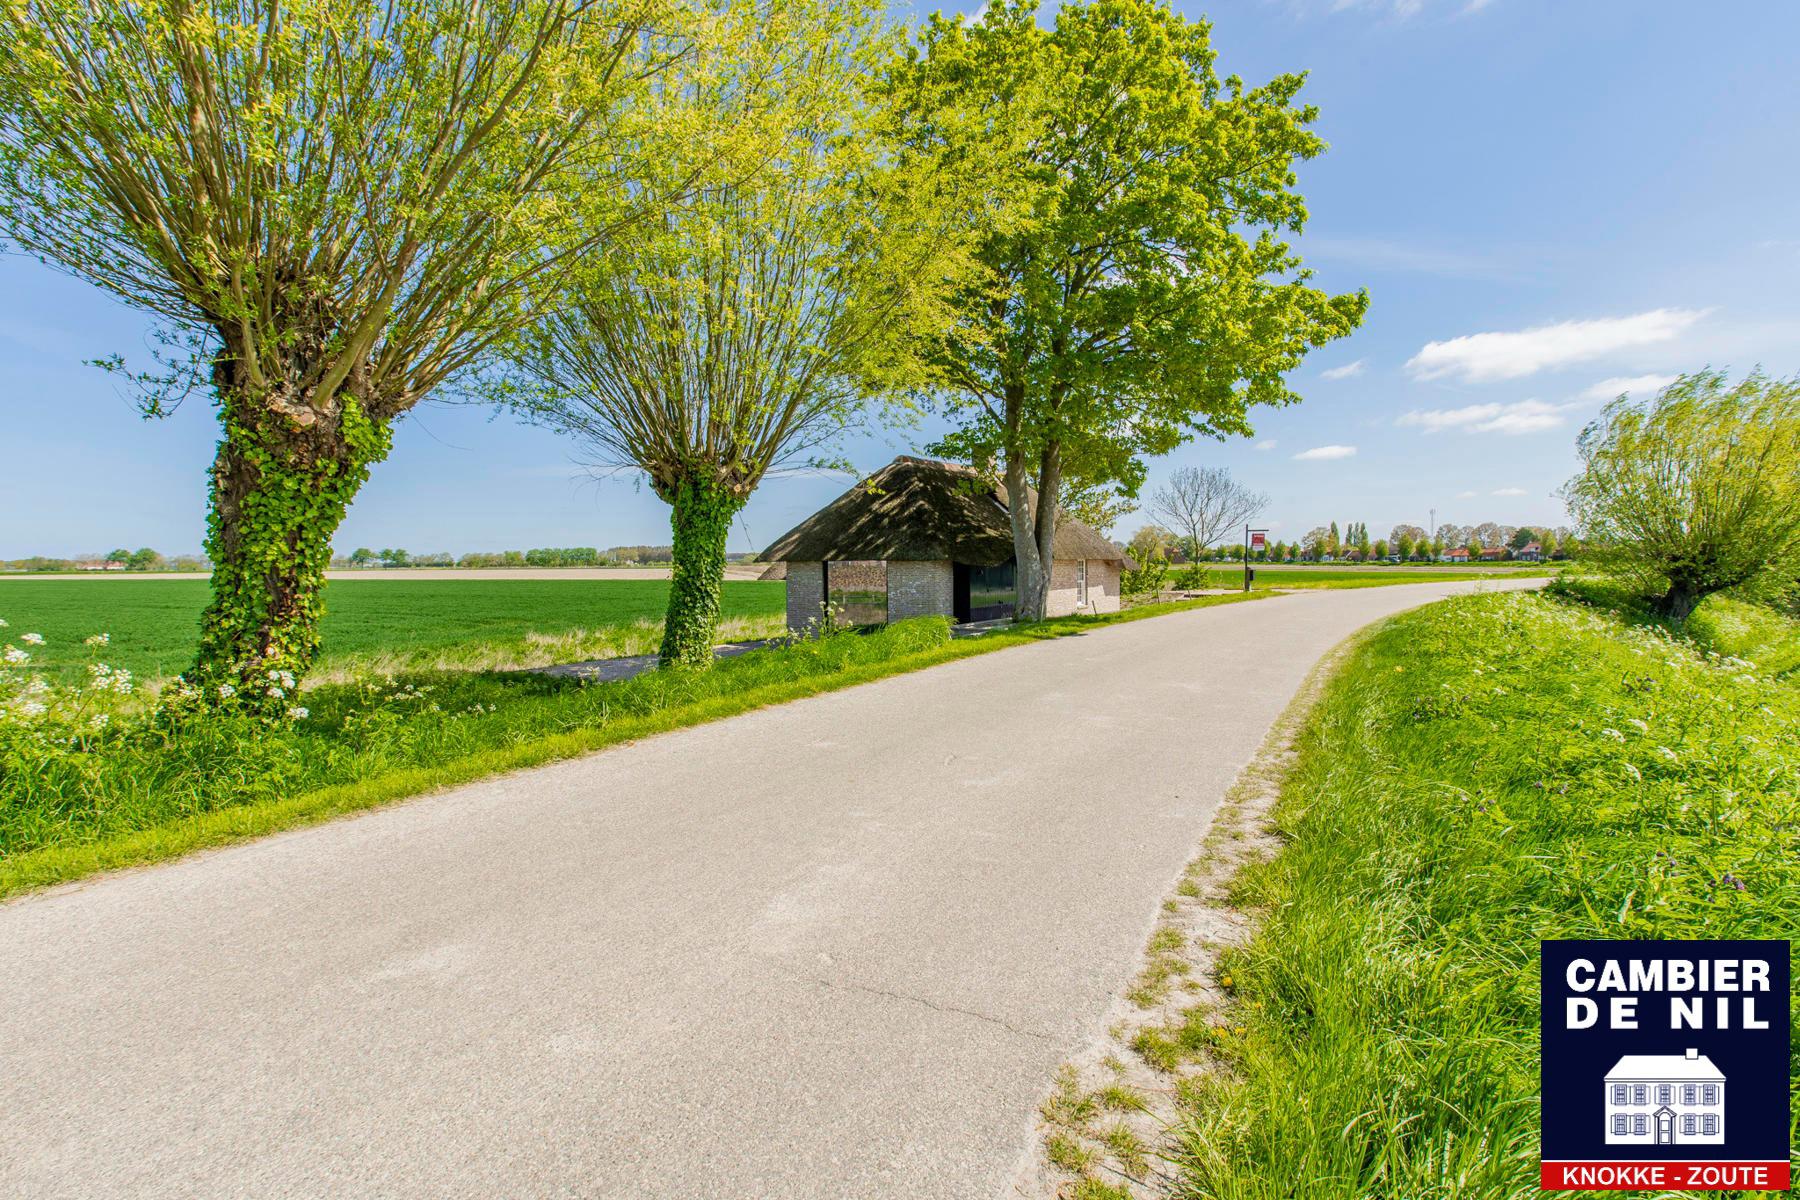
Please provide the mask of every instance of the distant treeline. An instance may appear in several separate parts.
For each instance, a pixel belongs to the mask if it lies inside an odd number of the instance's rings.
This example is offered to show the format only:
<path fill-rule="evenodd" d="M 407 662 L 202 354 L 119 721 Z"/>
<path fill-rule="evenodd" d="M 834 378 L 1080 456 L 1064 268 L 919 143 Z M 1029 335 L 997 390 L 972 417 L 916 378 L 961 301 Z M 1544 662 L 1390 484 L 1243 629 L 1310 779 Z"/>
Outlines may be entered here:
<path fill-rule="evenodd" d="M 37 556 L 11 560 L 0 560 L 0 571 L 43 573 L 118 571 L 174 571 L 206 573 L 212 566 L 205 557 L 197 555 L 178 555 L 167 557 L 154 549 L 146 547 L 135 551 L 120 548 L 105 554 L 78 555 L 69 558 Z"/>
<path fill-rule="evenodd" d="M 633 545 L 612 547 L 602 550 L 592 547 L 543 548 L 466 553 L 458 557 L 446 552 L 416 554 L 403 549 L 382 549 L 358 548 L 350 554 L 333 559 L 333 567 L 370 568 L 405 567 L 454 567 L 467 569 L 600 567 L 669 564 L 672 560 L 672 548 L 668 546 Z M 747 553 L 727 554 L 728 561 L 739 561 L 755 557 Z"/>

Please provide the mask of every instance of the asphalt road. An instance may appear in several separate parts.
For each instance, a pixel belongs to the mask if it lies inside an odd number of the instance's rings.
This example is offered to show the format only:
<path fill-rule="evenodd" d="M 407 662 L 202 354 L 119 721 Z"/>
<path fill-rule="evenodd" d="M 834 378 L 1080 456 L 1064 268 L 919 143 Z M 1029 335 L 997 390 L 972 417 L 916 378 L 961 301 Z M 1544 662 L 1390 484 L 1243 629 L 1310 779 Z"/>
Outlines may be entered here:
<path fill-rule="evenodd" d="M 1056 1067 L 1088 1041 L 1134 968 L 1158 907 L 1206 830 L 1217 802 L 1318 657 L 1361 625 L 1428 600 L 1505 581 L 1305 593 L 1148 620 L 984 656 L 677 733 L 158 867 L 106 877 L 0 906 L 0 1195 L 31 1197 L 985 1197 L 1006 1189 Z"/>

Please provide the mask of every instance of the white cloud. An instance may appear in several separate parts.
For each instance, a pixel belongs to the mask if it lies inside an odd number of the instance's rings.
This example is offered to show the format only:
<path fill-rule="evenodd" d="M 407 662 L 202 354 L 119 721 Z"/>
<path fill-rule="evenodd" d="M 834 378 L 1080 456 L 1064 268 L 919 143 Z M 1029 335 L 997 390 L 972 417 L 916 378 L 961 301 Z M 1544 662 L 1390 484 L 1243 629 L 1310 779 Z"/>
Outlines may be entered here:
<path fill-rule="evenodd" d="M 1424 381 L 1452 376 L 1469 383 L 1517 378 L 1673 339 L 1705 316 L 1708 310 L 1663 308 L 1623 317 L 1570 321 L 1507 332 L 1487 332 L 1427 343 L 1406 365 L 1415 377 Z"/>
<path fill-rule="evenodd" d="M 1277 439 L 1264 439 L 1254 444 L 1254 450 L 1265 452 L 1275 449 L 1278 444 Z"/>
<path fill-rule="evenodd" d="M 1514 487 L 1505 487 L 1493 491 L 1492 495 L 1499 497 L 1510 497 L 1523 496 L 1528 494 L 1525 488 Z"/>
<path fill-rule="evenodd" d="M 1462 499 L 1470 499 L 1476 497 L 1478 493 L 1472 490 L 1465 490 L 1457 494 L 1457 498 Z"/>
<path fill-rule="evenodd" d="M 1357 447 L 1345 445 L 1331 444 L 1309 449 L 1293 456 L 1297 461 L 1325 461 L 1349 458 L 1357 453 Z"/>
<path fill-rule="evenodd" d="M 1536 399 L 1529 399 L 1508 404 L 1494 403 L 1471 405 L 1452 409 L 1416 410 L 1400 415 L 1398 425 L 1423 428 L 1428 434 L 1460 429 L 1467 432 L 1519 435 L 1541 432 L 1560 427 L 1565 423 L 1564 406 L 1553 405 Z"/>
<path fill-rule="evenodd" d="M 1622 393 L 1635 393 L 1642 396 L 1657 392 L 1675 381 L 1678 376 L 1648 374 L 1634 377 L 1614 377 L 1603 380 L 1584 390 L 1581 394 L 1584 399 L 1607 401 L 1614 399 Z"/>
<path fill-rule="evenodd" d="M 1353 377 L 1363 374 L 1365 367 L 1365 360 L 1359 359 L 1342 366 L 1321 371 L 1321 378 L 1327 380 L 1339 380 Z"/>

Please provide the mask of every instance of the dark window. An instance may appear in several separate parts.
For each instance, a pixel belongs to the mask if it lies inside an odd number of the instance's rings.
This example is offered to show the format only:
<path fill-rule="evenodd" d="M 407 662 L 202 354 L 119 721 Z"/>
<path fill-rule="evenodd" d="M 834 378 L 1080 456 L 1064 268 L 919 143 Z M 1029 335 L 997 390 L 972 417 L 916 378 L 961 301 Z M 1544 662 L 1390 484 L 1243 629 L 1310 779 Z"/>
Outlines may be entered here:
<path fill-rule="evenodd" d="M 1010 560 L 1004 563 L 988 566 L 969 566 L 969 621 L 994 620 L 1013 616 L 1016 604 L 1016 565 Z"/>
<path fill-rule="evenodd" d="M 875 561 L 830 561 L 826 563 L 826 579 L 828 600 L 837 611 L 837 621 L 851 625 L 879 625 L 887 622 L 887 562 Z"/>

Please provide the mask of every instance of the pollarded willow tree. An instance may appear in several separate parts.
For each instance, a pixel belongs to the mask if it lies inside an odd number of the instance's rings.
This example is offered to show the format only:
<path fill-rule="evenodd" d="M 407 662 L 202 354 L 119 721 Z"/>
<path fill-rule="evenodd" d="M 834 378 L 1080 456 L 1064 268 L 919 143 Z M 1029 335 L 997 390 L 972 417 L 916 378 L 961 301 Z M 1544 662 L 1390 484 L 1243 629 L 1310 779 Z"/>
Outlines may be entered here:
<path fill-rule="evenodd" d="M 569 224 L 557 185 L 568 174 L 617 183 L 646 79 L 682 50 L 678 16 L 647 0 L 69 0 L 4 0 L 0 28 L 11 59 L 0 79 L 0 219 L 18 247 L 164 320 L 179 353 L 173 369 L 210 388 L 223 432 L 212 469 L 207 549 L 215 565 L 194 678 L 209 699 L 280 711 L 279 691 L 315 659 L 328 543 L 371 466 L 388 453 L 393 422 L 519 327 L 534 292 L 605 241 L 602 223 Z M 615 185 L 606 191 L 616 215 L 645 193 Z M 170 395 L 154 384 L 144 400 L 147 414 L 163 412 Z"/>
<path fill-rule="evenodd" d="M 1589 558 L 1642 592 L 1662 616 L 1684 621 L 1708 595 L 1733 589 L 1752 596 L 1791 593 L 1800 579 L 1800 379 L 1776 380 L 1755 372 L 1734 385 L 1718 370 L 1684 375 L 1646 403 L 1619 396 L 1582 432 L 1578 448 L 1583 468 L 1563 489 Z"/>
<path fill-rule="evenodd" d="M 1308 274 L 1279 233 L 1300 231 L 1306 216 L 1293 167 L 1325 149 L 1311 127 L 1316 110 L 1296 102 L 1303 77 L 1285 74 L 1257 88 L 1218 75 L 1207 23 L 1186 20 L 1154 0 L 1091 0 L 1061 6 L 1050 31 L 1039 26 L 1033 3 L 991 3 L 977 22 L 935 18 L 889 82 L 909 155 L 982 165 L 1009 206 L 1008 219 L 986 229 L 975 254 L 982 272 L 958 297 L 956 326 L 932 348 L 933 379 L 958 427 L 938 448 L 970 462 L 1000 465 L 1009 492 L 1021 616 L 1043 616 L 1063 478 L 1119 482 L 1130 493 L 1143 478 L 1142 455 L 1164 453 L 1194 435 L 1248 434 L 1250 407 L 1296 401 L 1283 376 L 1311 349 L 1356 328 L 1367 305 L 1363 293 L 1332 296 L 1308 285 Z"/>
<path fill-rule="evenodd" d="M 820 452 L 875 400 L 896 397 L 916 373 L 906 353 L 924 331 L 943 326 L 945 281 L 959 270 L 951 200 L 940 176 L 894 169 L 864 93 L 872 67 L 892 52 L 875 2 L 778 0 L 750 10 L 755 35 L 723 40 L 730 51 L 701 56 L 663 81 L 682 103 L 729 116 L 730 140 L 696 165 L 677 149 L 666 169 L 706 173 L 690 199 L 624 239 L 613 253 L 572 277 L 513 353 L 515 402 L 531 418 L 573 436 L 596 467 L 638 470 L 672 510 L 672 584 L 660 657 L 664 666 L 711 666 L 729 525 L 769 470 Z M 779 100 L 753 113 L 735 106 L 749 78 Z"/>

